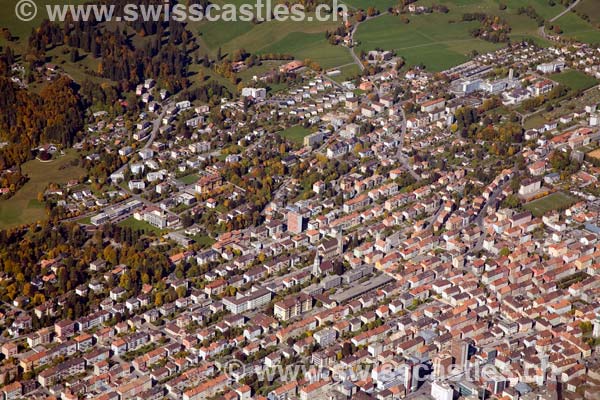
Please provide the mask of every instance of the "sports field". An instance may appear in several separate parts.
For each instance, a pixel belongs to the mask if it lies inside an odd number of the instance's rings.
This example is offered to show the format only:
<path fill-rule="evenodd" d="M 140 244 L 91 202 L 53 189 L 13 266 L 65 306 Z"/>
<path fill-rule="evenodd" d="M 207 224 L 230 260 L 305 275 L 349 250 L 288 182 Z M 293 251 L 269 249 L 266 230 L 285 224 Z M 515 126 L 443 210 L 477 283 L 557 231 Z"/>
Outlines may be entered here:
<path fill-rule="evenodd" d="M 37 201 L 38 194 L 44 191 L 49 183 L 65 183 L 70 180 L 77 179 L 86 172 L 82 168 L 71 166 L 71 161 L 75 159 L 78 155 L 73 151 L 68 151 L 66 155 L 56 160 L 44 163 L 37 160 L 32 160 L 22 165 L 22 170 L 30 179 L 15 195 L 6 200 L 0 201 L 0 229 L 8 228 L 37 221 L 46 219 L 47 216 L 43 205 Z"/>
<path fill-rule="evenodd" d="M 578 200 L 562 192 L 556 192 L 537 200 L 528 203 L 523 207 L 530 211 L 536 217 L 540 217 L 549 212 L 553 210 L 558 210 L 566 208 L 573 204 Z"/>
<path fill-rule="evenodd" d="M 138 230 L 142 231 L 147 234 L 152 233 L 156 234 L 158 236 L 162 235 L 165 231 L 155 227 L 147 222 L 143 221 L 139 221 L 132 217 L 130 217 L 118 223 L 119 226 L 124 227 L 128 227 L 134 230 Z"/>
<path fill-rule="evenodd" d="M 296 125 L 285 130 L 279 133 L 283 137 L 293 142 L 297 143 L 302 144 L 305 136 L 309 135 L 312 132 L 300 125 Z"/>

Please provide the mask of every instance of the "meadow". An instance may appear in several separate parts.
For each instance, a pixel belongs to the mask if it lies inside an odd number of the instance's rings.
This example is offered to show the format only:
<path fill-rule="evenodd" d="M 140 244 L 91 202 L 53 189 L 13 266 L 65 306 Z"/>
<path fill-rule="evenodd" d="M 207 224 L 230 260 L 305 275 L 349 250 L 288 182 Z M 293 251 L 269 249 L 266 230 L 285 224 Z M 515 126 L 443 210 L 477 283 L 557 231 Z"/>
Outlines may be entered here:
<path fill-rule="evenodd" d="M 418 2 L 422 5 L 443 4 L 449 8 L 449 12 L 445 14 L 407 15 L 409 23 L 403 23 L 398 16 L 387 15 L 365 22 L 359 27 L 355 40 L 359 40 L 359 49 L 367 51 L 379 48 L 396 50 L 397 54 L 405 58 L 409 65 L 422 63 L 429 69 L 435 71 L 443 70 L 467 60 L 470 54 L 475 51 L 481 53 L 495 50 L 505 45 L 491 43 L 472 37 L 469 32 L 480 24 L 477 22 L 464 22 L 460 20 L 464 13 L 482 12 L 491 15 L 496 15 L 506 20 L 511 27 L 510 37 L 512 41 L 530 39 L 543 46 L 552 44 L 539 36 L 537 22 L 525 15 L 518 15 L 518 8 L 529 5 L 533 6 L 538 14 L 547 19 L 554 17 L 565 9 L 559 4 L 552 5 L 546 0 L 532 0 L 527 2 L 520 0 L 447 0 L 443 1 L 425 0 Z M 588 42 L 593 41 L 600 32 L 574 14 L 569 12 L 558 21 L 566 21 L 560 23 L 566 34 Z M 507 5 L 504 10 L 500 10 L 500 4 Z"/>
<path fill-rule="evenodd" d="M 4 229 L 20 225 L 34 222 L 46 219 L 47 217 L 44 205 L 37 200 L 39 193 L 43 193 L 49 183 L 65 183 L 73 179 L 77 179 L 86 172 L 82 169 L 71 165 L 72 161 L 78 157 L 75 151 L 68 151 L 65 155 L 55 160 L 48 162 L 41 162 L 36 159 L 27 162 L 22 165 L 22 171 L 29 177 L 29 181 L 21 188 L 9 199 L 0 201 L 0 229 Z"/>
<path fill-rule="evenodd" d="M 575 91 L 580 90 L 585 90 L 590 88 L 598 84 L 598 80 L 597 79 L 582 72 L 573 70 L 569 70 L 560 73 L 551 75 L 550 78 L 555 81 Z"/>
<path fill-rule="evenodd" d="M 562 36 L 574 39 L 585 43 L 596 44 L 600 43 L 600 31 L 592 25 L 578 16 L 574 12 L 569 12 L 554 22 L 558 24 L 563 32 Z"/>
<path fill-rule="evenodd" d="M 590 22 L 593 24 L 600 24 L 600 9 L 596 0 L 580 0 L 579 4 L 576 6 L 576 10 L 590 17 Z"/>
<path fill-rule="evenodd" d="M 341 20 L 335 21 L 316 21 L 312 15 L 307 15 L 311 17 L 303 21 L 268 21 L 257 24 L 241 21 L 234 22 L 220 21 L 211 22 L 207 21 L 195 22 L 189 24 L 190 29 L 196 33 L 201 44 L 202 50 L 213 56 L 221 49 L 221 55 L 230 54 L 239 49 L 244 49 L 251 53 L 260 55 L 276 53 L 293 55 L 297 59 L 311 59 L 326 69 L 350 63 L 352 59 L 348 49 L 342 47 L 329 44 L 325 36 L 325 32 L 335 30 L 342 22 Z M 247 0 L 227 0 L 235 4 L 254 3 Z M 221 0 L 215 3 L 223 3 Z"/>

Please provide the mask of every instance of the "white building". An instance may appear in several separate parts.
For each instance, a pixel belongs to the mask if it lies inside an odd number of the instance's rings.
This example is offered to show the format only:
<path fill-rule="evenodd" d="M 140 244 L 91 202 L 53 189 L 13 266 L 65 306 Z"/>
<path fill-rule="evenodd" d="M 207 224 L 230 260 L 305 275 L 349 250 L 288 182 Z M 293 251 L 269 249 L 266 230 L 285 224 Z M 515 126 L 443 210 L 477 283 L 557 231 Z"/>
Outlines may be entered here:
<path fill-rule="evenodd" d="M 241 92 L 242 97 L 251 97 L 256 100 L 264 100 L 266 97 L 266 89 L 264 88 L 255 88 L 247 87 L 242 89 L 242 94 Z"/>
<path fill-rule="evenodd" d="M 454 395 L 454 391 L 448 383 L 435 381 L 431 386 L 431 395 L 433 399 L 438 400 L 453 400 Z"/>

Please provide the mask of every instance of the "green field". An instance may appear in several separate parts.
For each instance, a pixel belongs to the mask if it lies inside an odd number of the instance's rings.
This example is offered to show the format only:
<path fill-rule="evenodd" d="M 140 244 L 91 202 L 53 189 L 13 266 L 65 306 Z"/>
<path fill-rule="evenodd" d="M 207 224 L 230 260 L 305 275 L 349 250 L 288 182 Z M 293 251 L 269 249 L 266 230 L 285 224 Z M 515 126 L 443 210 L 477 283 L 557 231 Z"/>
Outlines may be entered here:
<path fill-rule="evenodd" d="M 139 221 L 132 217 L 130 217 L 118 223 L 119 226 L 132 228 L 130 229 L 134 230 L 138 230 L 142 231 L 147 234 L 152 233 L 156 234 L 158 236 L 162 235 L 165 231 L 157 228 L 144 221 Z"/>
<path fill-rule="evenodd" d="M 598 80 L 582 72 L 573 70 L 569 70 L 556 74 L 551 75 L 550 78 L 555 81 L 573 90 L 583 90 L 588 89 L 598 84 Z"/>
<path fill-rule="evenodd" d="M 572 38 L 579 41 L 587 43 L 596 44 L 600 43 L 600 31 L 589 23 L 582 19 L 573 12 L 569 12 L 557 20 L 555 24 L 559 25 L 563 32 L 562 37 Z"/>
<path fill-rule="evenodd" d="M 37 160 L 32 160 L 22 165 L 22 170 L 30 179 L 15 195 L 6 200 L 0 201 L 0 228 L 4 229 L 20 225 L 34 222 L 46 219 L 47 216 L 43 205 L 37 201 L 38 193 L 43 193 L 49 183 L 65 183 L 70 180 L 79 178 L 85 171 L 81 168 L 72 166 L 71 161 L 77 158 L 77 154 L 72 150 L 60 158 L 50 162 L 43 163 Z"/>
<path fill-rule="evenodd" d="M 593 24 L 600 24 L 600 9 L 598 6 L 597 0 L 580 0 L 580 3 L 576 6 L 576 10 L 586 15 L 590 18 L 590 22 Z"/>
<path fill-rule="evenodd" d="M 536 217 L 540 217 L 550 211 L 555 210 L 563 209 L 575 203 L 578 200 L 564 193 L 560 192 L 556 192 L 540 199 L 528 203 L 523 207 L 530 211 Z"/>
<path fill-rule="evenodd" d="M 388 8 L 397 6 L 399 2 L 398 0 L 344 0 L 339 2 L 345 4 L 351 9 L 362 9 L 366 10 L 370 7 L 373 7 L 382 12 L 386 11 Z"/>
<path fill-rule="evenodd" d="M 47 5 L 60 5 L 69 4 L 73 5 L 85 3 L 88 0 L 70 0 L 67 2 L 59 0 L 36 0 L 37 12 L 36 17 L 30 21 L 22 21 L 16 17 L 15 7 L 19 0 L 4 0 L 2 1 L 4 12 L 0 14 L 0 27 L 8 28 L 12 35 L 20 40 L 20 43 L 26 45 L 27 43 L 27 39 L 32 29 L 39 26 L 43 20 L 48 18 L 46 8 Z M 25 13 L 29 11 L 29 9 L 24 9 Z"/>
<path fill-rule="evenodd" d="M 220 21 L 212 22 L 204 21 L 187 24 L 191 31 L 196 32 L 202 48 L 214 56 L 220 47 L 223 57 L 240 49 L 244 49 L 250 53 L 262 55 L 271 53 L 288 54 L 302 60 L 310 59 L 316 62 L 323 68 L 329 68 L 350 63 L 352 59 L 348 49 L 338 46 L 334 46 L 328 43 L 324 34 L 327 30 L 333 31 L 344 21 L 340 20 L 323 22 L 308 19 L 314 19 L 313 15 L 308 14 L 307 20 L 299 22 L 295 21 L 269 21 L 258 24 L 241 21 L 234 22 Z M 234 0 L 233 4 L 256 4 L 247 0 Z"/>
<path fill-rule="evenodd" d="M 295 125 L 297 126 L 290 127 L 279 133 L 281 136 L 293 142 L 297 143 L 302 144 L 304 137 L 311 133 L 311 131 L 305 128 L 300 125 Z"/>
<path fill-rule="evenodd" d="M 409 65 L 423 63 L 431 71 L 439 71 L 468 60 L 469 53 L 476 51 L 480 53 L 492 51 L 505 45 L 495 44 L 474 38 L 469 34 L 472 29 L 479 26 L 479 22 L 461 22 L 463 13 L 481 12 L 491 15 L 496 15 L 506 20 L 511 27 L 510 40 L 531 39 L 543 46 L 547 46 L 551 43 L 539 37 L 537 22 L 528 17 L 517 13 L 518 8 L 529 5 L 533 6 L 542 17 L 549 19 L 559 14 L 565 8 L 560 5 L 551 6 L 547 0 L 533 0 L 529 1 L 517 0 L 422 0 L 417 4 L 430 5 L 436 3 L 446 5 L 450 10 L 447 14 L 407 15 L 409 23 L 403 23 L 398 16 L 387 15 L 365 22 L 359 27 L 355 38 L 359 43 L 359 49 L 367 51 L 379 48 L 396 50 L 399 55 L 405 58 Z M 570 22 L 564 30 L 588 42 L 600 33 L 587 23 L 572 13 L 568 13 L 564 18 Z M 498 9 L 501 2 L 508 7 L 504 10 Z"/>
<path fill-rule="evenodd" d="M 339 68 L 340 73 L 339 75 L 331 76 L 331 79 L 335 80 L 335 81 L 340 83 L 356 77 L 360 75 L 361 71 L 358 65 L 354 64 L 350 64 Z"/>
<path fill-rule="evenodd" d="M 192 184 L 197 182 L 200 177 L 198 174 L 194 173 L 187 175 L 178 179 L 181 182 L 186 185 Z"/>
<path fill-rule="evenodd" d="M 215 243 L 215 239 L 214 239 L 209 236 L 200 233 L 196 235 L 192 236 L 192 239 L 203 248 L 207 248 L 211 246 Z"/>
<path fill-rule="evenodd" d="M 502 46 L 470 37 L 469 31 L 477 26 L 478 22 L 460 22 L 450 23 L 450 15 L 433 14 L 429 15 L 410 16 L 410 24 L 404 24 L 398 16 L 385 15 L 362 24 L 357 30 L 356 39 L 360 42 L 358 49 L 367 51 L 379 48 L 396 50 L 397 54 L 403 57 L 409 65 L 423 63 L 429 70 L 440 71 L 461 63 L 468 59 L 467 55 L 472 51 L 487 52 L 498 49 Z"/>

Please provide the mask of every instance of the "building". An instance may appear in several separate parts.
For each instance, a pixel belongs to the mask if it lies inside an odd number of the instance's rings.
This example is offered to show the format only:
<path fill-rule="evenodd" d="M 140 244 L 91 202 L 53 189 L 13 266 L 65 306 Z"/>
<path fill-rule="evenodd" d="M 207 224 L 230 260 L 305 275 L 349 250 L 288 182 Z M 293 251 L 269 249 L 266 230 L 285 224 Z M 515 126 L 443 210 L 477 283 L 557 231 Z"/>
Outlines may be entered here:
<path fill-rule="evenodd" d="M 434 379 L 442 379 L 446 377 L 451 368 L 453 364 L 453 359 L 452 355 L 444 352 L 445 353 L 440 353 L 436 355 L 433 359 L 433 375 Z"/>
<path fill-rule="evenodd" d="M 552 62 L 540 64 L 536 67 L 536 70 L 542 73 L 551 73 L 558 72 L 565 68 L 565 64 L 564 60 L 559 59 Z"/>
<path fill-rule="evenodd" d="M 287 215 L 287 230 L 293 233 L 298 234 L 304 231 L 305 227 L 305 218 L 300 212 L 296 211 L 289 211 Z"/>
<path fill-rule="evenodd" d="M 535 193 L 541 189 L 541 179 L 527 179 L 523 180 L 518 191 L 519 195 L 523 196 L 527 196 L 531 195 Z"/>
<path fill-rule="evenodd" d="M 308 135 L 304 137 L 303 141 L 303 145 L 307 147 L 312 147 L 312 146 L 321 144 L 324 140 L 325 134 L 323 131 L 319 131 Z"/>
<path fill-rule="evenodd" d="M 242 89 L 241 96 L 244 97 L 248 98 L 252 98 L 256 100 L 264 100 L 266 97 L 266 89 L 264 88 L 255 88 L 247 87 Z"/>
<path fill-rule="evenodd" d="M 229 377 L 225 374 L 221 374 L 214 378 L 206 381 L 191 389 L 187 390 L 183 393 L 183 400 L 197 400 L 206 399 L 214 395 L 225 388 Z"/>
<path fill-rule="evenodd" d="M 467 364 L 469 351 L 469 345 L 466 341 L 459 339 L 454 339 L 451 344 L 451 353 L 456 367 L 465 368 Z"/>
<path fill-rule="evenodd" d="M 440 109 L 444 108 L 446 103 L 445 99 L 441 98 L 433 100 L 427 101 L 421 104 L 421 111 L 427 113 Z"/>
<path fill-rule="evenodd" d="M 252 310 L 260 307 L 268 303 L 271 299 L 271 291 L 260 288 L 243 295 L 239 294 L 235 297 L 227 297 L 223 299 L 223 304 L 232 314 L 239 314 L 249 310 Z"/>
<path fill-rule="evenodd" d="M 453 400 L 454 395 L 454 391 L 448 383 L 444 382 L 434 381 L 431 386 L 431 397 L 435 400 Z"/>
<path fill-rule="evenodd" d="M 274 304 L 274 316 L 283 321 L 287 321 L 292 318 L 300 316 L 304 313 L 310 311 L 312 308 L 312 297 L 304 293 L 299 293 L 301 294 L 291 296 Z"/>
<path fill-rule="evenodd" d="M 210 174 L 212 175 L 205 176 L 199 179 L 195 185 L 195 191 L 202 194 L 211 192 L 220 186 L 222 182 L 221 176 L 214 174 Z"/>

